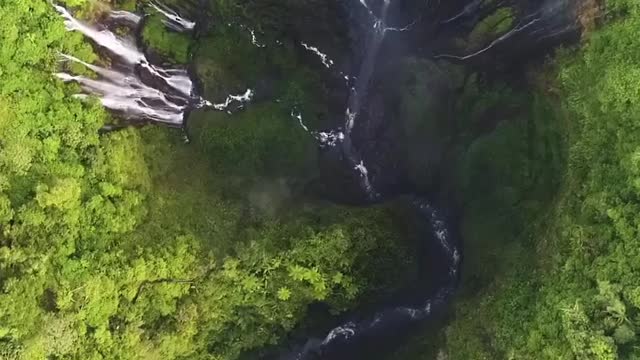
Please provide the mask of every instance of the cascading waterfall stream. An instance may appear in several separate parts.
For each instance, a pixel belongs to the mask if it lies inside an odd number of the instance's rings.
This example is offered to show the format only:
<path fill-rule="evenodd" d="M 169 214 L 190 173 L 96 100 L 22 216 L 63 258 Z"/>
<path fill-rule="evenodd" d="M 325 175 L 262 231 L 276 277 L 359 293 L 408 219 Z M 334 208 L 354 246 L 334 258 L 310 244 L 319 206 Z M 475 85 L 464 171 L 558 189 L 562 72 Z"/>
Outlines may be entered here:
<path fill-rule="evenodd" d="M 428 201 L 413 194 L 411 204 L 430 229 L 432 237 L 436 240 L 446 267 L 443 277 L 444 284 L 433 294 L 417 305 L 399 305 L 376 312 L 372 317 L 362 320 L 352 320 L 330 330 L 324 339 L 312 338 L 298 349 L 286 354 L 280 358 L 297 360 L 312 359 L 337 359 L 342 358 L 344 350 L 364 340 L 373 341 L 377 338 L 383 338 L 395 330 L 406 328 L 412 324 L 425 320 L 446 307 L 457 286 L 461 256 L 456 239 L 449 228 L 446 217 Z M 344 128 L 327 132 L 310 131 L 302 120 L 302 114 L 294 109 L 291 115 L 298 120 L 303 129 L 314 136 L 321 147 L 339 147 L 343 155 L 342 159 L 360 175 L 360 187 L 366 196 L 366 202 L 371 203 L 384 200 L 386 194 L 378 192 L 369 178 L 368 171 L 351 138 L 355 125 L 359 118 L 374 73 L 376 60 L 387 31 L 403 31 L 412 25 L 400 29 L 387 27 L 386 19 L 391 0 L 384 0 L 379 17 L 376 17 L 366 1 L 360 0 L 372 20 L 373 25 L 367 37 L 364 56 L 354 85 L 347 100 Z M 328 69 L 333 63 L 328 57 L 316 48 L 311 48 L 303 43 L 304 48 L 317 54 Z"/>
<path fill-rule="evenodd" d="M 134 25 L 138 25 L 142 19 L 142 17 L 134 13 L 133 13 L 126 11 L 122 11 L 114 10 L 109 13 L 109 16 L 111 19 L 124 21 Z"/>
<path fill-rule="evenodd" d="M 162 21 L 165 25 L 173 30 L 180 32 L 190 31 L 194 29 L 196 24 L 195 22 L 182 18 L 178 13 L 160 3 L 156 3 L 152 1 L 150 5 L 166 18 Z"/>
<path fill-rule="evenodd" d="M 373 31 L 369 34 L 365 48 L 365 56 L 356 79 L 355 85 L 351 90 L 347 103 L 344 137 L 341 142 L 342 150 L 353 167 L 353 169 L 359 172 L 362 186 L 370 200 L 378 200 L 382 195 L 378 193 L 373 186 L 369 177 L 369 173 L 362 158 L 358 153 L 352 142 L 351 134 L 357 120 L 361 112 L 362 103 L 366 98 L 371 79 L 374 72 L 376 60 L 387 30 L 386 18 L 391 0 L 383 0 L 383 3 L 379 18 L 376 18 L 371 10 L 368 6 L 366 0 L 360 1 L 373 18 Z"/>
<path fill-rule="evenodd" d="M 310 131 L 303 121 L 301 113 L 295 108 L 292 112 L 291 116 L 298 120 L 303 129 L 314 136 L 319 142 L 321 147 L 330 146 L 339 146 L 351 169 L 356 172 L 360 182 L 360 188 L 365 191 L 365 195 L 369 201 L 377 201 L 382 199 L 382 195 L 377 192 L 371 181 L 368 170 L 362 157 L 352 142 L 351 133 L 360 115 L 363 102 L 366 98 L 371 79 L 375 69 L 376 59 L 387 32 L 401 29 L 387 27 L 386 19 L 391 0 L 383 0 L 380 17 L 376 17 L 366 0 L 360 0 L 360 4 L 366 9 L 372 24 L 372 31 L 368 34 L 365 46 L 365 55 L 357 76 L 349 76 L 341 73 L 347 82 L 351 79 L 355 79 L 355 84 L 351 88 L 346 107 L 344 128 L 322 132 Z M 330 68 L 334 65 L 334 61 L 330 59 L 328 55 L 302 41 L 301 45 L 307 50 L 318 56 L 326 68 Z"/>
<path fill-rule="evenodd" d="M 566 14 L 571 13 L 571 2 L 568 0 L 543 0 L 526 16 L 522 15 L 522 20 L 516 24 L 508 31 L 485 46 L 469 54 L 464 55 L 446 54 L 440 54 L 433 57 L 436 59 L 447 59 L 465 61 L 481 55 L 515 37 L 519 35 L 525 35 L 529 37 L 531 41 L 539 43 L 546 40 L 562 36 L 577 31 L 579 27 L 577 21 L 572 21 L 566 18 Z M 439 24 L 443 25 L 452 24 L 462 20 L 467 17 L 471 17 L 485 3 L 481 0 L 473 0 L 468 4 L 458 13 Z"/>
<path fill-rule="evenodd" d="M 91 64 L 69 55 L 61 54 L 62 60 L 80 64 L 98 75 L 97 79 L 62 72 L 54 74 L 63 81 L 78 83 L 85 93 L 75 95 L 81 99 L 87 99 L 91 96 L 97 97 L 104 107 L 113 111 L 128 120 L 151 121 L 176 126 L 182 126 L 188 112 L 195 109 L 204 108 L 230 112 L 231 106 L 236 104 L 239 109 L 252 99 L 254 92 L 250 89 L 239 95 L 228 95 L 223 102 L 213 103 L 204 99 L 196 94 L 193 82 L 186 70 L 179 68 L 163 68 L 152 64 L 133 41 L 116 35 L 107 28 L 100 29 L 76 19 L 65 7 L 54 5 L 55 9 L 64 19 L 67 30 L 80 32 L 112 57 L 112 66 L 107 68 Z M 150 5 L 167 19 L 163 23 L 172 30 L 182 32 L 194 30 L 196 24 L 179 16 L 176 12 L 157 2 Z M 112 11 L 108 14 L 110 19 L 122 22 L 135 29 L 141 24 L 142 16 L 124 11 Z"/>

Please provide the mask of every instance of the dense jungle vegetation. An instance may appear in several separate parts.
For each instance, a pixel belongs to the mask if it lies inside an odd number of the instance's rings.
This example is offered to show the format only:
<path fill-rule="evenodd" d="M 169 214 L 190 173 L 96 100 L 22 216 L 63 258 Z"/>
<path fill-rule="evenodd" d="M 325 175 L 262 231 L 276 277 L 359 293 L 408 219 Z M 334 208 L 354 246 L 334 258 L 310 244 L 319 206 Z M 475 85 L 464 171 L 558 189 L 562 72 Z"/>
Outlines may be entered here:
<path fill-rule="evenodd" d="M 272 95 L 235 114 L 194 112 L 187 125 L 192 141 L 187 145 L 180 130 L 154 126 L 137 126 L 105 133 L 101 127 L 118 122 L 97 103 L 72 98 L 78 89 L 51 76 L 62 66 L 59 53 L 69 53 L 91 63 L 104 61 L 80 34 L 70 33 L 47 0 L 0 0 L 0 359 L 256 359 L 261 349 L 283 343 L 292 331 L 313 332 L 310 322 L 371 304 L 415 283 L 419 272 L 408 221 L 394 204 L 364 208 L 340 206 L 308 196 L 304 186 L 317 175 L 315 142 L 290 117 L 291 106 L 305 106 L 312 126 L 327 110 L 319 72 L 303 61 L 290 42 L 274 50 L 254 46 L 245 28 L 217 26 L 196 39 L 167 31 L 158 16 L 151 16 L 141 36 L 152 52 L 177 64 L 191 62 L 207 98 L 216 98 L 267 78 Z M 640 124 L 640 1 L 607 0 L 598 7 L 597 20 L 585 28 L 580 42 L 557 49 L 542 62 L 527 64 L 518 81 L 456 63 L 407 58 L 398 89 L 413 179 L 426 186 L 437 176 L 460 209 L 460 231 L 466 251 L 459 293 L 440 329 L 427 325 L 388 359 L 640 359 Z M 210 10 L 196 15 L 222 24 L 240 20 L 265 34 L 260 40 L 274 42 L 282 30 L 279 11 L 315 6 L 318 19 L 324 15 L 319 1 L 269 1 L 207 0 Z M 507 31 L 515 22 L 513 11 L 502 6 L 455 43 L 470 49 Z M 87 20 L 109 7 L 134 10 L 137 1 L 61 0 Z M 430 98 L 436 71 L 440 81 L 458 89 L 447 117 Z M 424 142 L 439 143 L 448 165 L 437 175 L 424 172 Z"/>
<path fill-rule="evenodd" d="M 542 70 L 533 70 L 527 92 L 503 84 L 491 85 L 479 94 L 479 84 L 473 80 L 466 88 L 459 107 L 462 129 L 474 129 L 473 121 L 497 115 L 495 130 L 463 144 L 458 151 L 455 178 L 464 203 L 462 230 L 466 246 L 466 264 L 461 292 L 453 311 L 453 319 L 439 336 L 442 352 L 452 359 L 640 359 L 640 342 L 637 335 L 640 324 L 640 258 L 638 250 L 638 148 L 640 141 L 637 92 L 639 84 L 637 65 L 640 55 L 637 30 L 640 26 L 640 3 L 633 1 L 608 0 L 603 23 L 596 30 L 585 33 L 579 47 L 559 51 Z M 396 358 L 432 358 L 434 340 L 416 337 L 414 346 Z"/>

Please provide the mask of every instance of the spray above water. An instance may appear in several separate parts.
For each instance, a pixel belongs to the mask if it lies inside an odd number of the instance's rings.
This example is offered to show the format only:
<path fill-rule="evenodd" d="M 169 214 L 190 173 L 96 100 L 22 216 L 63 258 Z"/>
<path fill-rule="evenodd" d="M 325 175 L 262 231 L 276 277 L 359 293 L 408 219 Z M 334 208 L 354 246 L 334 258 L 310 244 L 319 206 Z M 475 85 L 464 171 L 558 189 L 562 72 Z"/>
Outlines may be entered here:
<path fill-rule="evenodd" d="M 75 95 L 81 99 L 88 99 L 92 96 L 97 97 L 101 104 L 127 120 L 150 121 L 176 126 L 182 126 L 187 112 L 195 109 L 204 108 L 230 112 L 232 107 L 239 109 L 252 99 L 254 91 L 248 90 L 242 95 L 229 95 L 222 103 L 213 103 L 197 95 L 193 82 L 188 72 L 181 68 L 164 68 L 152 64 L 136 44 L 125 38 L 118 36 L 107 28 L 99 28 L 76 19 L 66 8 L 58 5 L 53 6 L 64 19 L 67 30 L 81 32 L 112 59 L 110 68 L 90 64 L 70 55 L 61 54 L 62 60 L 82 65 L 96 74 L 96 78 L 62 72 L 55 74 L 61 81 L 78 83 L 85 93 Z M 165 23 L 170 29 L 178 31 L 189 31 L 195 27 L 195 23 L 182 18 L 174 11 L 160 4 L 152 3 L 150 5 L 167 18 Z M 111 11 L 108 18 L 125 21 L 137 27 L 141 22 L 141 16 L 136 14 L 124 11 Z"/>

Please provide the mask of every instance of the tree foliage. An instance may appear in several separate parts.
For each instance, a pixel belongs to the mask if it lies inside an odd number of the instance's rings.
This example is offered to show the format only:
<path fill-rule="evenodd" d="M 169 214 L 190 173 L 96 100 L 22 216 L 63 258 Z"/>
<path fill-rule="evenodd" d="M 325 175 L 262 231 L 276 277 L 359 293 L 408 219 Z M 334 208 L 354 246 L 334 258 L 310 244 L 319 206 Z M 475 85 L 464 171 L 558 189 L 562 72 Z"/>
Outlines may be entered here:
<path fill-rule="evenodd" d="M 543 184 L 542 189 L 558 189 L 554 196 L 546 198 L 535 213 L 520 205 L 507 212 L 509 227 L 520 218 L 519 232 L 505 231 L 507 223 L 493 225 L 484 221 L 479 225 L 470 224 L 474 239 L 480 226 L 487 229 L 486 238 L 511 238 L 511 245 L 495 247 L 490 251 L 478 249 L 480 260 L 490 256 L 498 265 L 487 271 L 484 260 L 470 264 L 468 277 L 486 278 L 486 285 L 479 287 L 465 286 L 465 295 L 455 308 L 456 318 L 446 330 L 446 341 L 450 359 L 637 359 L 640 355 L 637 333 L 640 325 L 638 297 L 640 254 L 638 250 L 638 172 L 637 166 L 639 107 L 637 66 L 640 50 L 636 34 L 640 24 L 640 9 L 635 1 L 611 0 L 606 2 L 609 18 L 607 24 L 589 35 L 583 47 L 575 51 L 562 51 L 556 57 L 557 116 L 546 123 L 553 131 L 567 134 L 566 169 L 559 167 L 553 176 L 561 182 Z M 467 162 L 482 172 L 480 181 L 489 187 L 482 194 L 498 191 L 500 198 L 513 198 L 514 192 L 530 191 L 526 183 L 510 180 L 519 174 L 517 164 L 502 161 L 498 153 Z M 500 127 L 489 136 L 502 144 L 494 149 L 509 151 L 508 159 L 515 160 L 513 149 L 524 145 L 517 134 L 508 134 Z M 488 200 L 480 203 L 480 214 L 490 208 L 493 214 L 500 201 Z M 471 146 L 475 153 L 489 144 L 481 138 Z M 543 158 L 535 172 L 539 174 L 551 163 Z M 508 180 L 515 186 L 509 190 L 498 186 Z M 540 145 L 546 140 L 537 136 L 533 143 Z M 468 179 L 474 187 L 480 186 L 473 177 Z M 492 168 L 498 166 L 495 179 Z"/>
<path fill-rule="evenodd" d="M 88 43 L 78 34 L 68 32 L 47 0 L 8 1 L 0 0 L 0 245 L 0 359 L 234 359 L 246 351 L 277 342 L 304 317 L 310 302 L 325 301 L 335 313 L 351 307 L 380 277 L 397 284 L 398 279 L 377 270 L 363 260 L 373 257 L 394 262 L 410 257 L 402 246 L 387 245 L 396 236 L 387 209 L 360 210 L 302 204 L 279 216 L 249 216 L 252 204 L 242 182 L 234 183 L 228 174 L 255 175 L 245 171 L 248 166 L 259 166 L 259 155 L 248 154 L 243 164 L 232 150 L 224 153 L 227 161 L 210 161 L 207 154 L 180 142 L 177 135 L 166 129 L 130 129 L 99 135 L 99 129 L 111 118 L 98 104 L 81 102 L 70 96 L 79 89 L 56 80 L 53 74 L 60 68 L 59 53 L 71 53 L 89 62 L 97 59 Z M 235 139 L 224 139 L 225 132 L 212 131 L 208 141 L 220 143 L 203 148 L 248 151 L 261 135 L 277 141 L 277 132 L 260 133 L 272 125 L 259 122 L 255 112 Z M 268 121 L 276 118 L 268 105 L 262 108 Z M 65 1 L 68 6 L 82 6 L 86 1 Z M 282 153 L 289 138 L 276 151 Z M 230 169 L 233 161 L 241 171 Z M 279 164 L 289 164 L 283 159 L 274 160 Z M 274 178 L 288 174 L 274 173 Z"/>

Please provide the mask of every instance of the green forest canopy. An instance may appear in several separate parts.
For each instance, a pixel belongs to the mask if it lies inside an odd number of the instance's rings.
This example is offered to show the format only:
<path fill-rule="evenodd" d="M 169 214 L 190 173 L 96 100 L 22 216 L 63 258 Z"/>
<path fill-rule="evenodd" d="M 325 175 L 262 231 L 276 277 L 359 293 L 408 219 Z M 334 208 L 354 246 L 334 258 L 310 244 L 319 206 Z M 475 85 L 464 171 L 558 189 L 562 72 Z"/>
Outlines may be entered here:
<path fill-rule="evenodd" d="M 408 257 L 394 244 L 393 225 L 385 209 L 362 210 L 310 205 L 311 209 L 296 209 L 276 217 L 247 202 L 244 194 L 261 174 L 241 174 L 235 189 L 229 179 L 235 175 L 211 167 L 206 155 L 182 143 L 178 133 L 156 128 L 133 129 L 97 135 L 109 117 L 100 105 L 83 103 L 70 97 L 77 89 L 55 80 L 52 74 L 60 67 L 58 53 L 70 53 L 90 62 L 98 59 L 80 34 L 68 33 L 48 2 L 42 0 L 0 1 L 1 36 L 0 65 L 0 304 L 0 359 L 138 359 L 234 359 L 243 351 L 275 343 L 304 317 L 308 303 L 319 300 L 327 302 L 336 313 L 349 307 L 384 279 L 363 260 L 374 256 L 395 264 Z M 246 118 L 261 116 L 259 111 L 244 113 Z M 82 1 L 67 1 L 67 5 L 81 5 Z M 250 138 L 241 141 L 270 141 Z"/>
<path fill-rule="evenodd" d="M 60 67 L 58 53 L 70 53 L 87 61 L 100 61 L 80 34 L 68 33 L 47 0 L 0 0 L 0 355 L 2 359 L 235 359 L 245 352 L 276 343 L 304 319 L 310 302 L 325 301 L 336 312 L 351 308 L 371 292 L 391 291 L 413 266 L 396 221 L 387 208 L 353 209 L 312 202 L 295 208 L 279 178 L 295 178 L 306 172 L 304 156 L 313 156 L 301 130 L 286 126 L 285 107 L 270 102 L 243 113 L 239 124 L 202 128 L 195 146 L 186 146 L 175 132 L 157 128 L 136 128 L 100 135 L 97 131 L 112 119 L 99 105 L 79 102 L 70 96 L 78 90 L 54 80 L 52 74 Z M 640 3 L 632 0 L 606 0 L 606 24 L 586 37 L 580 49 L 561 51 L 528 91 L 510 89 L 508 85 L 488 85 L 472 77 L 457 107 L 463 130 L 494 106 L 510 102 L 524 109 L 518 117 L 501 119 L 494 131 L 479 136 L 463 131 L 456 149 L 456 189 L 463 198 L 462 231 L 467 242 L 465 276 L 452 319 L 435 345 L 452 359 L 640 359 L 640 248 L 638 244 L 640 152 L 640 40 Z M 291 81 L 280 84 L 289 97 L 303 96 L 311 86 L 305 69 L 289 54 L 271 61 L 298 71 Z M 202 52 L 217 58 L 204 69 L 235 84 L 237 79 L 218 70 L 232 68 L 222 61 L 232 40 L 213 43 Z M 435 339 L 417 336 L 398 358 L 431 359 Z M 161 48 L 168 38 L 147 33 L 148 40 Z M 185 61 L 185 45 L 167 56 Z M 300 157 L 283 162 L 269 159 L 285 159 L 292 146 Z M 288 142 L 270 146 L 286 130 Z M 85 6 L 85 0 L 65 1 L 68 6 Z M 283 205 L 265 209 L 264 203 Z M 232 8 L 227 1 L 215 5 Z"/>
<path fill-rule="evenodd" d="M 459 164 L 463 169 L 461 191 L 468 192 L 463 228 L 467 249 L 466 281 L 454 312 L 454 319 L 446 329 L 443 341 L 450 359 L 640 359 L 640 302 L 639 191 L 640 107 L 638 65 L 640 61 L 640 41 L 636 38 L 640 27 L 640 2 L 624 0 L 607 0 L 605 24 L 598 30 L 587 34 L 580 49 L 560 52 L 542 75 L 528 112 L 529 120 L 504 122 L 492 133 L 476 140 L 464 151 Z M 507 98 L 513 95 L 498 88 Z M 484 97 L 492 102 L 490 93 Z M 494 211 L 487 216 L 486 208 Z"/>

